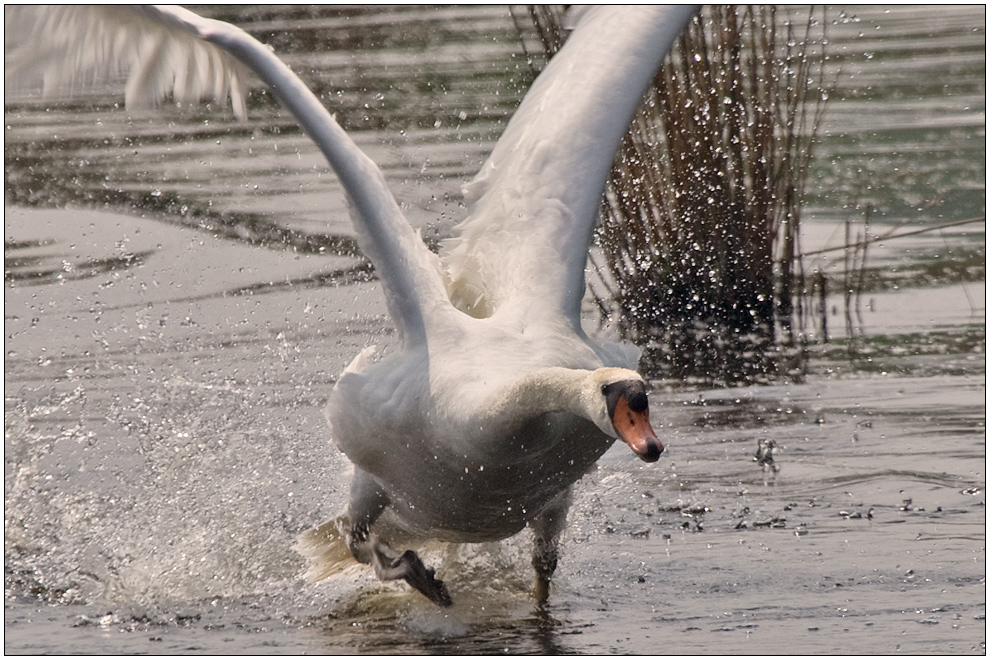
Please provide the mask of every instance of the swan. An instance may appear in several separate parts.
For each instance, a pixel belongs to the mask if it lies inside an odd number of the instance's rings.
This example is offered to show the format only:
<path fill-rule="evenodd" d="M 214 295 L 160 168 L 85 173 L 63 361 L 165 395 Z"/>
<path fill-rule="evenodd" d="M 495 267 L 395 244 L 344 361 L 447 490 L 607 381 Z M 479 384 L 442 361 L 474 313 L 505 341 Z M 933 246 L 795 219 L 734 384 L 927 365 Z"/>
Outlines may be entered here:
<path fill-rule="evenodd" d="M 403 580 L 439 606 L 451 605 L 450 591 L 414 550 L 395 550 L 397 541 L 490 542 L 532 529 L 536 599 L 546 601 L 574 484 L 618 438 L 644 461 L 656 461 L 664 448 L 650 424 L 646 383 L 635 370 L 640 351 L 633 346 L 595 341 L 581 329 L 580 311 L 588 246 L 611 162 L 639 101 L 670 46 L 697 10 L 693 7 L 608 6 L 582 9 L 564 46 L 535 81 L 479 174 L 463 189 L 469 213 L 434 255 L 405 220 L 379 169 L 350 139 L 311 91 L 270 50 L 237 27 L 173 7 L 15 8 L 6 12 L 7 31 L 19 37 L 7 60 L 6 80 L 41 75 L 48 91 L 87 72 L 130 69 L 125 98 L 129 105 L 156 103 L 169 94 L 178 101 L 230 100 L 238 117 L 245 114 L 242 79 L 246 68 L 258 74 L 320 148 L 346 190 L 359 246 L 376 268 L 400 345 L 383 357 L 372 346 L 361 351 L 337 378 L 325 410 L 334 442 L 355 466 L 348 506 L 338 524 L 349 552 L 383 580 Z M 314 557 L 333 534 L 316 532 L 308 537 Z"/>

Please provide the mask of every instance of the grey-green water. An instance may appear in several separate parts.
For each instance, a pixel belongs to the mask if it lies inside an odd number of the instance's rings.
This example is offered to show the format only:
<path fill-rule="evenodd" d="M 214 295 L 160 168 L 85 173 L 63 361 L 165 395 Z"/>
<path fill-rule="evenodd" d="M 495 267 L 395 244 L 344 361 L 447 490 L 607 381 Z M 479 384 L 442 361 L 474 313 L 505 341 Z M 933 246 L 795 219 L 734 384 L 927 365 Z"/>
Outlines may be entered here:
<path fill-rule="evenodd" d="M 652 394 L 654 422 L 670 445 L 661 462 L 645 466 L 617 447 L 579 487 L 554 592 L 545 611 L 533 606 L 526 534 L 498 545 L 453 547 L 432 556 L 457 603 L 446 613 L 357 569 L 318 585 L 302 582 L 303 562 L 291 549 L 296 533 L 336 515 L 345 504 L 348 469 L 319 413 L 333 379 L 360 348 L 391 341 L 381 294 L 346 251 L 350 228 L 339 187 L 312 146 L 269 98 L 255 89 L 247 124 L 215 108 L 133 113 L 111 107 L 119 98 L 104 90 L 56 104 L 25 98 L 5 111 L 5 649 L 9 653 L 424 653 L 888 653 L 985 653 L 985 223 L 876 244 L 870 255 L 887 283 L 865 294 L 849 338 L 837 298 L 830 344 L 813 348 L 810 372 L 801 384 L 712 391 L 659 382 Z M 501 7 L 399 10 L 208 9 L 272 43 L 314 87 L 383 170 L 408 216 L 430 236 L 443 233 L 461 214 L 459 186 L 476 171 L 530 79 L 512 19 Z M 839 72 L 813 174 L 803 242 L 805 251 L 841 244 L 845 219 L 874 206 L 873 231 L 923 227 L 985 214 L 985 13 L 977 8 L 833 8 L 830 36 Z M 777 473 L 752 460 L 759 441 L 774 440 Z M 838 278 L 841 252 L 814 261 Z"/>

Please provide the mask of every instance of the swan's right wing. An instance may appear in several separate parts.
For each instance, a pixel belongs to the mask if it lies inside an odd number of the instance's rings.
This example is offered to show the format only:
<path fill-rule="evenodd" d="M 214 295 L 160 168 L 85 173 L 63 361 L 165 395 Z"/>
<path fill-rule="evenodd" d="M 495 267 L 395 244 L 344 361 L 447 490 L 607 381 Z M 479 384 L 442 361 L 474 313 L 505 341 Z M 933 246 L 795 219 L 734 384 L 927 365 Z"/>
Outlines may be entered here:
<path fill-rule="evenodd" d="M 185 20 L 204 39 L 222 48 L 254 71 L 290 111 L 325 156 L 347 193 L 353 222 L 362 252 L 371 260 L 382 283 L 388 309 L 404 342 L 421 345 L 426 343 L 428 319 L 439 309 L 451 309 L 441 274 L 439 259 L 427 247 L 405 218 L 388 188 L 383 174 L 376 164 L 362 151 L 339 125 L 311 90 L 268 48 L 239 28 L 223 22 L 200 18 L 190 12 L 177 8 L 170 13 Z"/>
<path fill-rule="evenodd" d="M 53 71 L 60 66 L 76 72 L 88 72 L 118 65 L 148 70 L 132 72 L 128 88 L 138 96 L 130 102 L 154 102 L 167 92 L 171 80 L 177 94 L 183 81 L 230 80 L 221 73 L 232 70 L 230 56 L 254 71 L 290 111 L 326 157 L 347 192 L 360 247 L 374 265 L 381 280 L 390 313 L 404 341 L 425 344 L 427 309 L 450 308 L 440 273 L 439 262 L 404 218 L 378 167 L 357 146 L 303 82 L 270 49 L 234 25 L 201 17 L 177 6 L 146 6 L 138 7 L 26 7 L 7 25 L 35 36 L 29 42 L 20 42 L 4 76 L 19 75 L 18 69 L 8 68 L 41 56 L 47 64 L 45 70 Z M 175 63 L 163 69 L 146 53 L 171 54 Z M 212 96 L 220 97 L 221 85 Z M 54 38 L 51 48 L 45 39 Z M 12 18 L 8 9 L 4 19 Z"/>
<path fill-rule="evenodd" d="M 216 101 L 222 104 L 230 97 L 236 116 L 246 117 L 245 95 L 241 81 L 243 70 L 230 55 L 205 42 L 166 13 L 147 6 L 87 5 L 7 5 L 4 12 L 5 52 L 5 85 L 26 86 L 41 81 L 46 97 L 61 89 L 69 90 L 126 72 L 125 105 L 132 110 L 153 105 L 170 96 L 178 103 L 197 103 L 201 101 Z"/>

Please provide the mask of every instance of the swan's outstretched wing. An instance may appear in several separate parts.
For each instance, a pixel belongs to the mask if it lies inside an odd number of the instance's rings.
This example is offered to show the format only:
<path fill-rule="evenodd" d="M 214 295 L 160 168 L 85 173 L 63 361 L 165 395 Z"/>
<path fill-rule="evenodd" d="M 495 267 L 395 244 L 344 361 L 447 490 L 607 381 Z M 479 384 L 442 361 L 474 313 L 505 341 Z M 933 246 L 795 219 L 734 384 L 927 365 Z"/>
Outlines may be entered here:
<path fill-rule="evenodd" d="M 133 109 L 154 105 L 169 96 L 181 104 L 208 101 L 226 102 L 230 97 L 236 116 L 246 117 L 245 101 L 240 68 L 230 55 L 204 42 L 172 19 L 169 14 L 150 7 L 129 7 L 109 5 L 81 6 L 68 4 L 53 6 L 5 6 L 5 84 L 27 84 L 40 80 L 47 95 L 60 88 L 73 89 L 100 79 L 128 72 L 125 94 L 126 107 Z"/>
<path fill-rule="evenodd" d="M 530 318 L 546 313 L 564 315 L 578 328 L 588 246 L 607 177 L 617 149 L 638 104 L 666 53 L 696 11 L 695 7 L 606 6 L 583 11 L 575 29 L 532 86 L 485 166 L 465 191 L 471 214 L 458 228 L 459 234 L 445 243 L 442 254 L 450 279 L 448 289 L 455 305 L 477 317 L 501 314 Z"/>
<path fill-rule="evenodd" d="M 440 274 L 439 260 L 429 251 L 405 219 L 386 185 L 380 169 L 358 148 L 304 83 L 268 48 L 239 28 L 223 22 L 206 19 L 179 7 L 149 6 L 135 8 L 21 7 L 16 29 L 35 35 L 34 40 L 17 40 L 17 47 L 8 53 L 8 62 L 26 62 L 40 56 L 70 70 L 69 76 L 86 75 L 105 66 L 137 67 L 142 70 L 132 74 L 127 90 L 137 96 L 127 103 L 154 102 L 169 92 L 169 81 L 174 79 L 176 95 L 190 80 L 235 80 L 226 73 L 232 71 L 229 56 L 256 72 L 295 117 L 325 155 L 346 190 L 361 249 L 374 265 L 383 285 L 390 313 L 405 342 L 425 343 L 425 309 L 449 304 Z M 174 63 L 160 68 L 146 54 L 167 53 Z M 49 48 L 44 40 L 58 34 L 55 48 Z M 208 78 L 204 72 L 218 72 L 219 78 Z M 11 14 L 5 11 L 5 19 L 10 26 Z M 205 88 L 197 82 L 193 89 Z M 241 89 L 230 81 L 231 89 Z M 75 31 L 89 32 L 80 36 Z"/>

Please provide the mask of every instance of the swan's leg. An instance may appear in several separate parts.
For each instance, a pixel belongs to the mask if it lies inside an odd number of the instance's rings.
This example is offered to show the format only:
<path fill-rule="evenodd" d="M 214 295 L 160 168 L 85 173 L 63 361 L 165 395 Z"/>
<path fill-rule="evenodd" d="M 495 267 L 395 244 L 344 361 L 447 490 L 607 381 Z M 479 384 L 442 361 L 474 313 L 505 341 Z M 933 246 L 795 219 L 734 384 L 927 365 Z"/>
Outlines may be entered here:
<path fill-rule="evenodd" d="M 558 559 L 559 538 L 566 524 L 566 515 L 571 502 L 571 489 L 567 489 L 552 502 L 533 520 L 531 525 L 534 531 L 534 547 L 532 561 L 536 573 L 535 588 L 535 593 L 538 603 L 543 604 L 548 600 L 550 580 L 556 568 Z"/>
<path fill-rule="evenodd" d="M 370 531 L 371 525 L 376 521 L 390 501 L 386 493 L 370 475 L 359 468 L 355 468 L 355 474 L 351 485 L 348 509 L 348 518 L 350 522 L 350 528 L 347 535 L 347 545 L 356 560 L 365 564 L 373 564 L 373 544 Z"/>
<path fill-rule="evenodd" d="M 371 527 L 390 502 L 387 495 L 369 474 L 357 468 L 352 484 L 348 512 L 351 526 L 347 536 L 347 544 L 355 560 L 372 566 L 378 578 L 384 581 L 402 579 L 439 606 L 446 607 L 452 604 L 448 591 L 442 581 L 436 579 L 434 570 L 426 567 L 414 551 L 408 550 L 399 554 L 377 539 L 371 532 Z"/>

